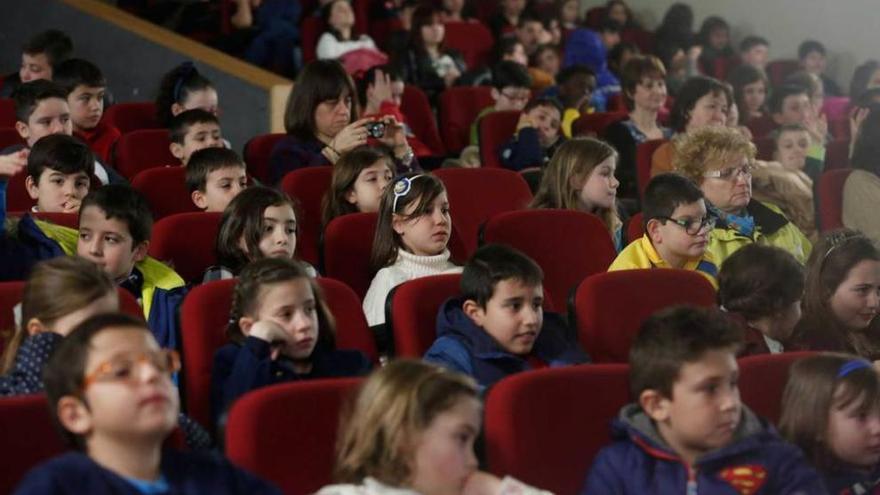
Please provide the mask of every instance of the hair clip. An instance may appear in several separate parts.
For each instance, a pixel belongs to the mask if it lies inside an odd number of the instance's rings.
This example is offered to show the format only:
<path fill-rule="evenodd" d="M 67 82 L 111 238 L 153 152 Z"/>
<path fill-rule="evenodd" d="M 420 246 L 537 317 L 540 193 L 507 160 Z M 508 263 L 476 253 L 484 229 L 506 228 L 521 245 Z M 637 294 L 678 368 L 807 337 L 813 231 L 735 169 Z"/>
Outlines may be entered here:
<path fill-rule="evenodd" d="M 836 231 L 828 234 L 826 238 L 829 244 L 830 244 L 822 259 L 822 264 L 826 260 L 830 253 L 838 247 L 841 246 L 852 239 L 859 238 L 864 238 L 864 236 L 861 232 L 855 231 L 845 231 Z"/>
<path fill-rule="evenodd" d="M 180 64 L 180 71 L 178 74 L 173 91 L 173 98 L 175 102 L 180 102 L 180 92 L 184 83 L 192 74 L 197 72 L 192 61 L 188 61 Z"/>
<path fill-rule="evenodd" d="M 412 181 L 424 175 L 424 173 L 410 177 L 401 177 L 394 183 L 393 190 L 394 197 L 392 207 L 392 213 L 396 213 L 397 203 L 398 199 L 407 195 L 411 189 Z"/>
<path fill-rule="evenodd" d="M 864 359 L 853 359 L 843 364 L 839 369 L 836 378 L 842 378 L 854 371 L 866 368 L 872 368 L 874 364 Z"/>

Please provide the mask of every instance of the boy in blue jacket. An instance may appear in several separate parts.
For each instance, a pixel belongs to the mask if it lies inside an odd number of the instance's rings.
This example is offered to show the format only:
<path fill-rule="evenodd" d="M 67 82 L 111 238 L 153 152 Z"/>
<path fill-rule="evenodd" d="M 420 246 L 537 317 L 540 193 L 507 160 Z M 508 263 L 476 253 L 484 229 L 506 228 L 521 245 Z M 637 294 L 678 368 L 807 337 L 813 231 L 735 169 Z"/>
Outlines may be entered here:
<path fill-rule="evenodd" d="M 516 171 L 520 171 L 533 167 L 543 167 L 549 162 L 556 150 L 564 141 L 560 130 L 562 111 L 561 105 L 553 99 L 547 98 L 538 98 L 528 103 L 520 116 L 515 134 L 498 151 L 503 167 Z"/>
<path fill-rule="evenodd" d="M 447 300 L 440 309 L 437 320 L 437 339 L 425 354 L 424 359 L 470 376 L 484 389 L 508 375 L 536 368 L 584 363 L 589 359 L 576 343 L 567 339 L 567 326 L 558 315 L 543 312 L 543 272 L 535 262 L 517 250 L 503 245 L 486 245 L 477 250 L 464 268 L 461 280 L 461 297 Z"/>
<path fill-rule="evenodd" d="M 825 494 L 820 478 L 798 448 L 783 441 L 774 428 L 741 403 L 737 386 L 738 370 L 735 355 L 743 339 L 739 330 L 718 310 L 682 306 L 665 310 L 652 316 L 643 326 L 630 351 L 630 387 L 636 402 L 624 407 L 612 427 L 613 444 L 600 451 L 588 476 L 582 494 L 643 494 L 647 493 L 716 494 Z"/>
<path fill-rule="evenodd" d="M 220 457 L 163 450 L 162 445 L 177 423 L 179 398 L 170 376 L 179 369 L 180 361 L 175 351 L 160 348 L 148 329 L 140 319 L 121 314 L 111 313 L 91 317 L 79 325 L 58 345 L 43 374 L 52 418 L 67 441 L 77 450 L 52 459 L 32 470 L 17 488 L 15 494 L 146 494 L 281 494 L 277 488 L 237 468 Z"/>

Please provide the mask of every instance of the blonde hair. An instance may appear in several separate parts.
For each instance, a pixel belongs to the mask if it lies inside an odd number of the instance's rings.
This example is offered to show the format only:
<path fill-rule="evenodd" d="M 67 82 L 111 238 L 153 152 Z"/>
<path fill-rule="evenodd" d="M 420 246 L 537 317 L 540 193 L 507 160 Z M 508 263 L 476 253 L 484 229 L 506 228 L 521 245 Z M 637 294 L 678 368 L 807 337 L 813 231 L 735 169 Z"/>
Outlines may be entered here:
<path fill-rule="evenodd" d="M 428 427 L 436 416 L 452 408 L 463 398 L 478 398 L 477 385 L 470 377 L 426 363 L 412 360 L 396 360 L 372 374 L 362 386 L 355 400 L 343 416 L 337 448 L 337 458 L 334 475 L 337 481 L 343 483 L 361 483 L 365 477 L 372 477 L 390 486 L 404 486 L 411 478 L 413 438 Z"/>
<path fill-rule="evenodd" d="M 580 210 L 580 188 L 571 187 L 573 177 L 580 185 L 587 181 L 595 168 L 610 157 L 617 159 L 617 152 L 608 144 L 598 139 L 582 137 L 577 137 L 563 143 L 557 150 L 545 170 L 539 187 L 529 207 L 535 209 L 542 208 Z M 598 214 L 602 218 L 613 238 L 622 223 L 615 208 L 600 210 Z"/>
<path fill-rule="evenodd" d="M 28 335 L 27 327 L 29 320 L 38 319 L 44 326 L 51 327 L 55 321 L 94 302 L 110 293 L 116 293 L 116 287 L 110 277 L 95 264 L 83 258 L 68 256 L 61 256 L 40 263 L 35 266 L 24 288 L 21 305 L 22 315 L 21 324 L 17 327 L 4 352 L 0 373 L 5 374 L 12 370 L 18 350 Z"/>
<path fill-rule="evenodd" d="M 723 126 L 709 126 L 678 135 L 673 141 L 675 152 L 675 169 L 699 185 L 703 182 L 705 172 L 720 169 L 727 160 L 740 155 L 753 162 L 756 155 L 756 148 L 747 137 L 735 129 Z"/>

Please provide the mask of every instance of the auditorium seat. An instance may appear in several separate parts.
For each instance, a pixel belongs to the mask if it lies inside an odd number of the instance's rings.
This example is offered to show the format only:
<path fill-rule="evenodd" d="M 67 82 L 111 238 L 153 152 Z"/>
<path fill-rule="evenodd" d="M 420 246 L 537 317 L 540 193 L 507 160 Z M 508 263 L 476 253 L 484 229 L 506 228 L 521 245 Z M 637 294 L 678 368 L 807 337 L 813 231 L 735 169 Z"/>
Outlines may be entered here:
<path fill-rule="evenodd" d="M 281 182 L 281 190 L 297 202 L 297 239 L 296 252 L 297 256 L 315 266 L 319 265 L 319 240 L 322 228 L 322 199 L 330 188 L 333 171 L 332 166 L 315 166 L 296 169 L 286 174 Z"/>

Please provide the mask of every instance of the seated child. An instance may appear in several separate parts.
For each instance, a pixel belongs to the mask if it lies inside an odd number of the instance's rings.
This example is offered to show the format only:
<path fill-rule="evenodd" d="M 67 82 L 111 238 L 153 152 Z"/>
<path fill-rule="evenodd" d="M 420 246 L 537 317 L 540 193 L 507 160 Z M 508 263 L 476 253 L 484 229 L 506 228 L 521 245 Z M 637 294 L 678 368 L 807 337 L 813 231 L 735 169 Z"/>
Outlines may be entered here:
<path fill-rule="evenodd" d="M 461 280 L 461 297 L 447 300 L 440 309 L 437 320 L 437 339 L 425 354 L 424 359 L 470 376 L 484 389 L 509 375 L 534 368 L 563 366 L 587 362 L 587 357 L 577 344 L 566 339 L 567 328 L 563 319 L 557 315 L 543 312 L 543 272 L 535 262 L 521 252 L 504 245 L 495 244 L 480 247 L 465 265 Z"/>
<path fill-rule="evenodd" d="M 824 161 L 825 151 L 825 144 L 828 139 L 828 125 L 824 115 L 820 117 L 814 109 L 810 99 L 809 90 L 803 86 L 795 85 L 784 85 L 774 89 L 768 100 L 768 108 L 772 119 L 778 126 L 789 125 L 803 125 L 810 134 L 812 142 L 808 151 L 808 155 L 818 160 Z"/>
<path fill-rule="evenodd" d="M 289 259 L 265 258 L 250 263 L 242 270 L 235 289 L 227 334 L 231 342 L 216 352 L 212 372 L 212 409 L 215 419 L 222 417 L 234 401 L 245 393 L 267 385 L 305 379 L 353 376 L 369 373 L 371 364 L 365 355 L 357 350 L 336 350 L 334 320 L 315 281 L 300 264 Z"/>
<path fill-rule="evenodd" d="M 606 225 L 617 252 L 621 251 L 624 242 L 622 224 L 617 207 L 616 192 L 620 182 L 615 177 L 617 158 L 617 152 L 605 142 L 596 139 L 579 137 L 567 141 L 561 145 L 544 171 L 540 185 L 529 208 L 570 209 L 598 215 Z"/>
<path fill-rule="evenodd" d="M 61 30 L 51 29 L 42 32 L 29 39 L 21 49 L 21 64 L 18 71 L 4 76 L 0 88 L 0 98 L 9 98 L 17 87 L 21 84 L 40 79 L 51 80 L 53 76 L 53 68 L 64 60 L 69 57 L 73 49 L 73 44 L 69 36 Z"/>
<path fill-rule="evenodd" d="M 326 226 L 332 219 L 346 214 L 358 212 L 378 212 L 382 196 L 389 183 L 393 180 L 395 173 L 395 166 L 390 157 L 380 149 L 364 145 L 343 154 L 333 167 L 333 173 L 330 186 L 322 201 L 322 225 Z"/>
<path fill-rule="evenodd" d="M 880 376 L 871 362 L 851 355 L 826 353 L 812 356 L 797 361 L 790 368 L 788 380 L 782 399 L 782 411 L 779 427 L 784 437 L 802 449 L 807 458 L 820 473 L 828 493 L 834 495 L 844 495 L 876 493 L 880 483 L 880 451 L 877 447 L 880 442 Z"/>
<path fill-rule="evenodd" d="M 15 494 L 59 493 L 118 493 L 122 494 L 167 493 L 193 494 L 198 493 L 227 494 L 247 493 L 280 494 L 278 489 L 241 470 L 220 457 L 163 449 L 162 444 L 176 425 L 179 411 L 178 393 L 170 376 L 180 368 L 179 355 L 174 351 L 160 348 L 143 322 L 130 316 L 110 313 L 92 317 L 77 326 L 59 345 L 45 369 L 44 378 L 52 418 L 64 437 L 76 451 L 61 455 L 33 469 L 18 486 Z"/>
<path fill-rule="evenodd" d="M 461 268 L 450 261 L 450 251 L 446 248 L 453 230 L 446 190 L 442 182 L 432 174 L 408 174 L 397 178 L 385 191 L 381 201 L 370 261 L 372 270 L 376 272 L 363 301 L 363 307 L 369 326 L 385 324 L 385 305 L 388 294 L 394 287 L 406 281 L 425 276 L 460 272 Z"/>
<path fill-rule="evenodd" d="M 643 220 L 645 235 L 628 245 L 611 264 L 608 271 L 653 268 L 674 268 L 696 271 L 705 276 L 717 288 L 716 280 L 718 269 L 711 254 L 707 249 L 709 235 L 714 225 L 714 220 L 708 216 L 703 194 L 698 186 L 683 176 L 672 173 L 656 175 L 646 187 L 643 203 Z"/>
<path fill-rule="evenodd" d="M 218 148 L 212 147 L 199 150 L 193 153 L 186 167 L 185 181 L 193 202 L 199 209 L 208 212 L 223 212 L 234 197 L 247 187 L 248 183 L 245 164 L 235 151 L 225 148 Z"/>
<path fill-rule="evenodd" d="M 561 129 L 566 138 L 572 138 L 572 124 L 583 114 L 592 113 L 592 96 L 597 84 L 597 79 L 594 71 L 585 65 L 576 64 L 560 70 L 556 77 L 557 84 L 555 94 L 563 109 Z M 552 92 L 553 88 L 549 88 L 548 95 Z"/>
<path fill-rule="evenodd" d="M 109 162 L 112 148 L 122 134 L 116 127 L 101 121 L 104 110 L 104 101 L 107 83 L 105 78 L 99 68 L 90 62 L 80 59 L 70 59 L 61 63 L 55 68 L 53 81 L 65 91 L 70 109 L 74 135 L 86 142 L 103 163 Z"/>
<path fill-rule="evenodd" d="M 42 79 L 20 85 L 13 95 L 16 114 L 15 128 L 20 136 L 25 142 L 24 146 L 17 144 L 5 148 L 0 154 L 6 154 L 17 151 L 23 148 L 31 148 L 40 138 L 52 134 L 73 135 L 73 130 L 70 109 L 64 91 L 53 82 Z M 94 175 L 102 184 L 113 183 L 126 183 L 124 179 L 110 167 L 106 167 L 96 160 L 94 167 Z"/>
<path fill-rule="evenodd" d="M 565 141 L 560 135 L 561 106 L 555 101 L 548 98 L 538 98 L 527 104 L 520 116 L 517 126 L 516 133 L 498 152 L 504 166 L 509 169 L 517 171 L 533 167 L 542 167 L 548 163 L 558 148 Z"/>
<path fill-rule="evenodd" d="M 836 82 L 824 73 L 827 67 L 826 50 L 824 46 L 821 42 L 814 40 L 806 40 L 799 45 L 798 52 L 798 56 L 800 65 L 804 70 L 821 78 L 827 96 L 844 96 L 844 93 Z"/>
<path fill-rule="evenodd" d="M 512 61 L 501 61 L 492 70 L 492 88 L 491 95 L 495 102 L 492 106 L 484 108 L 479 112 L 470 129 L 470 145 L 479 146 L 479 121 L 483 116 L 495 111 L 522 111 L 531 97 L 531 79 L 525 66 Z"/>
<path fill-rule="evenodd" d="M 664 310 L 650 317 L 643 325 L 630 351 L 630 389 L 635 401 L 622 409 L 612 428 L 613 443 L 599 452 L 586 480 L 582 493 L 644 494 L 657 492 L 657 487 L 663 487 L 663 493 L 741 493 L 746 486 L 753 495 L 786 494 L 825 494 L 818 475 L 808 464 L 799 449 L 783 441 L 771 426 L 741 403 L 737 385 L 738 369 L 735 357 L 743 335 L 717 310 L 682 306 Z"/>
<path fill-rule="evenodd" d="M 160 125 L 164 127 L 171 127 L 171 121 L 173 117 L 188 110 L 200 109 L 217 116 L 219 111 L 218 94 L 211 81 L 198 71 L 192 62 L 187 61 L 180 64 L 165 74 L 161 80 L 156 99 L 157 119 Z"/>
<path fill-rule="evenodd" d="M 35 143 L 28 156 L 27 176 L 25 182 L 28 194 L 37 203 L 31 210 L 37 212 L 51 212 L 78 213 L 81 202 L 89 191 L 91 176 L 94 172 L 95 160 L 91 150 L 80 140 L 64 134 L 51 134 L 42 138 Z"/>
<path fill-rule="evenodd" d="M 740 352 L 740 356 L 783 352 L 785 344 L 790 338 L 801 316 L 801 300 L 804 288 L 804 271 L 802 266 L 789 252 L 776 247 L 752 243 L 738 250 L 723 262 L 718 279 L 718 303 L 743 330 L 745 343 Z"/>
<path fill-rule="evenodd" d="M 747 36 L 740 42 L 739 49 L 740 58 L 742 63 L 753 67 L 762 71 L 764 71 L 769 60 L 769 51 L 770 43 L 765 38 L 758 36 Z"/>
<path fill-rule="evenodd" d="M 202 282 L 234 278 L 247 263 L 264 258 L 294 259 L 297 242 L 298 225 L 293 200 L 287 195 L 275 189 L 262 186 L 254 186 L 245 189 L 232 200 L 224 211 L 215 245 L 218 264 L 208 268 Z M 305 262 L 301 262 L 311 277 L 317 276 L 316 270 Z"/>
<path fill-rule="evenodd" d="M 179 160 L 183 166 L 187 165 L 192 154 L 196 151 L 210 147 L 225 147 L 219 121 L 215 115 L 200 109 L 192 109 L 180 113 L 172 118 L 169 125 L 171 154 Z"/>
<path fill-rule="evenodd" d="M 375 372 L 365 381 L 342 420 L 334 477 L 339 484 L 324 487 L 316 495 L 367 495 L 414 494 L 549 495 L 549 492 L 530 487 L 508 476 L 502 479 L 479 470 L 474 448 L 481 424 L 482 408 L 476 384 L 466 376 L 421 362 L 408 360 L 395 360 Z"/>

